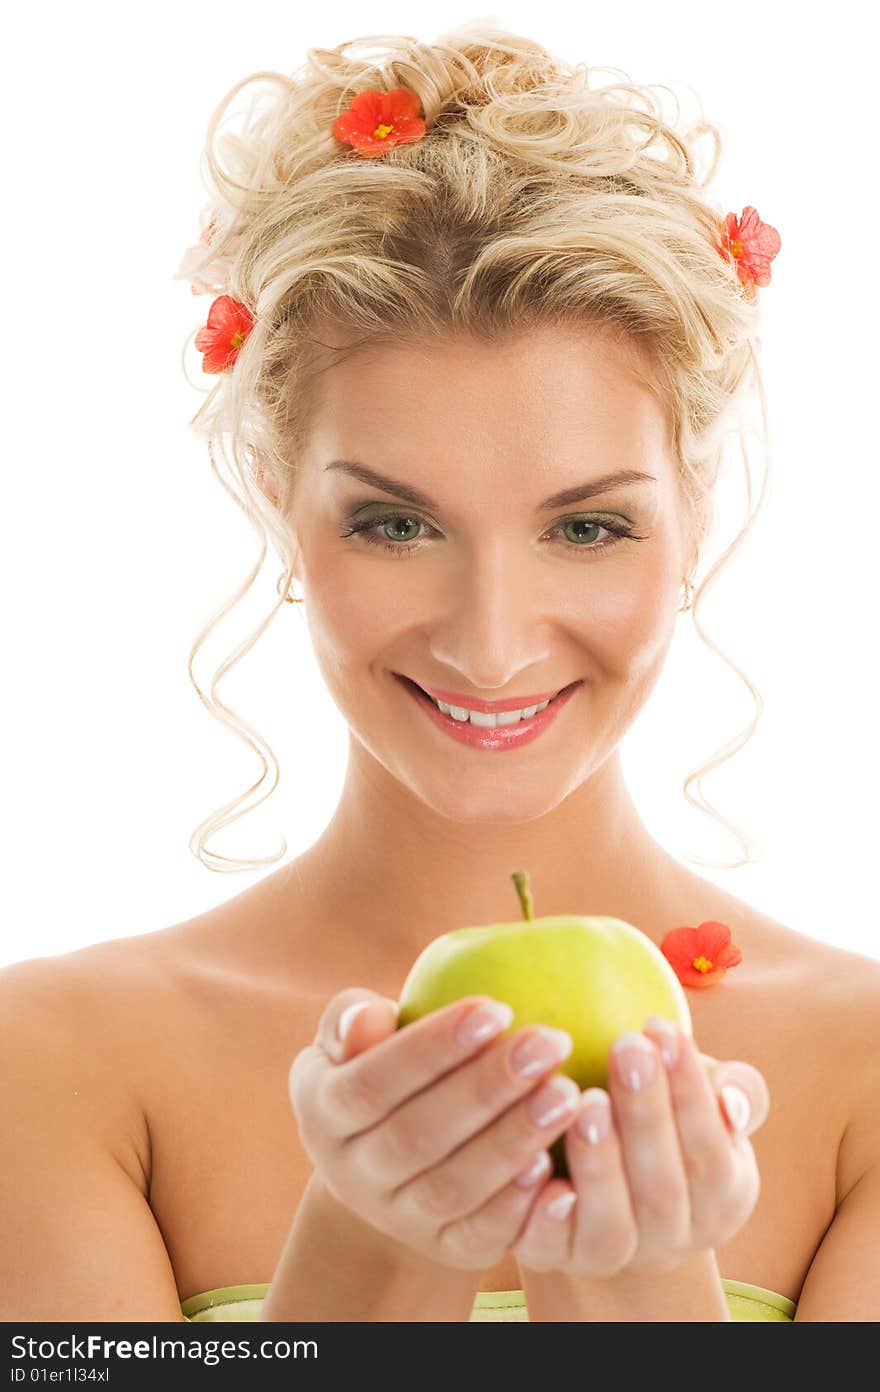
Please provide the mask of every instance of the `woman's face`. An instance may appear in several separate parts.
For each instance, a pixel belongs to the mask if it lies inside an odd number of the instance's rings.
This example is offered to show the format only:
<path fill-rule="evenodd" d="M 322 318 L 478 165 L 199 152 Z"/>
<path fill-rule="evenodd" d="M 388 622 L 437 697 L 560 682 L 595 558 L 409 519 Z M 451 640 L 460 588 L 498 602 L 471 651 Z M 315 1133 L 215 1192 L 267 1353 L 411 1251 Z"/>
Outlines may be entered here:
<path fill-rule="evenodd" d="M 682 508 L 662 409 L 621 349 L 599 332 L 550 327 L 492 346 L 462 339 L 431 348 L 404 344 L 359 351 L 320 375 L 293 507 L 304 608 L 316 656 L 328 688 L 363 749 L 440 815 L 462 822 L 529 820 L 549 812 L 607 760 L 645 702 L 663 667 L 688 566 Z M 400 678 L 430 688 L 489 703 L 511 697 L 516 707 L 578 683 L 537 735 L 531 722 L 488 729 L 446 717 Z M 626 469 L 649 479 L 608 485 L 590 497 L 550 503 L 546 500 Z M 389 480 L 385 487 L 334 461 L 348 461 Z"/>

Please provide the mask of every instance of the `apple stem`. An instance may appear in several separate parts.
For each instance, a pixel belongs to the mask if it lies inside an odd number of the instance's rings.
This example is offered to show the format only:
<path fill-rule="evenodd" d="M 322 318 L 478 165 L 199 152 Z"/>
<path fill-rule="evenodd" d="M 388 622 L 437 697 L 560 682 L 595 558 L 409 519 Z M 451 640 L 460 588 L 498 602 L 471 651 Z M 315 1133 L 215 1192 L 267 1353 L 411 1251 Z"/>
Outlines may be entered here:
<path fill-rule="evenodd" d="M 524 920 L 533 920 L 533 903 L 527 871 L 512 871 L 512 877 L 520 902 Z"/>

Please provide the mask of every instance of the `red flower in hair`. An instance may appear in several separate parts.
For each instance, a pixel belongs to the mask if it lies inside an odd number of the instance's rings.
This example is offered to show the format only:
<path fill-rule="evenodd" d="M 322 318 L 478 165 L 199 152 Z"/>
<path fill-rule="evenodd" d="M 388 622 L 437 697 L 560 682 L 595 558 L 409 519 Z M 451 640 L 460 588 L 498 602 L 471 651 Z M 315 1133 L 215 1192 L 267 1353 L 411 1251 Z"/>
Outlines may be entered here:
<path fill-rule="evenodd" d="M 686 987 L 705 988 L 722 979 L 727 969 L 741 963 L 742 952 L 731 940 L 731 928 L 719 922 L 707 921 L 696 927 L 685 926 L 670 930 L 660 945 L 660 949 L 673 968 L 680 982 Z"/>
<path fill-rule="evenodd" d="M 781 239 L 776 229 L 762 221 L 754 207 L 746 205 L 739 220 L 731 211 L 725 218 L 721 235 L 721 255 L 735 264 L 738 277 L 744 283 L 753 283 L 761 288 L 769 285 L 771 280 L 770 263 L 781 249 Z"/>
<path fill-rule="evenodd" d="M 254 317 L 243 303 L 228 295 L 222 295 L 214 300 L 209 310 L 207 324 L 198 331 L 194 341 L 196 349 L 204 354 L 203 371 L 207 373 L 219 373 L 231 370 L 243 344 L 253 326 Z"/>
<path fill-rule="evenodd" d="M 415 93 L 403 88 L 398 88 L 388 91 L 371 89 L 360 92 L 353 99 L 349 108 L 335 119 L 332 130 L 335 137 L 349 144 L 365 157 L 379 156 L 396 143 L 409 143 L 420 139 L 425 133 L 425 122 L 418 116 L 419 100 Z"/>

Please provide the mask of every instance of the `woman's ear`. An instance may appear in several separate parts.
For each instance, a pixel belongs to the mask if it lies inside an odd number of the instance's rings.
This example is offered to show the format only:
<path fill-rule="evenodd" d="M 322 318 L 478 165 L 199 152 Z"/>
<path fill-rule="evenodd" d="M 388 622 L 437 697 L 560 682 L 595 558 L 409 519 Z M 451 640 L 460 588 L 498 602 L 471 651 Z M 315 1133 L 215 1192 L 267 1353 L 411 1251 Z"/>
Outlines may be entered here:
<path fill-rule="evenodd" d="M 268 499 L 274 508 L 278 509 L 279 501 L 279 494 L 277 486 L 269 471 L 259 458 L 252 470 L 253 478 L 260 490 Z"/>

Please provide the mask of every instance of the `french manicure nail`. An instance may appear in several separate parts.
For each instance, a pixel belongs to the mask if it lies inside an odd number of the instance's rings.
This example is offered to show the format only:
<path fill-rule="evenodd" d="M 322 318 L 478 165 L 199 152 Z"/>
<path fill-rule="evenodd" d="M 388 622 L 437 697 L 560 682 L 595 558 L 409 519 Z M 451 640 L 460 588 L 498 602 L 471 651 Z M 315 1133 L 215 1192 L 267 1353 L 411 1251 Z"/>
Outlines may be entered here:
<path fill-rule="evenodd" d="M 339 1041 L 344 1043 L 348 1032 L 355 1017 L 370 1005 L 371 1000 L 363 1000 L 350 1005 L 340 1014 L 337 1024 L 337 1034 Z"/>
<path fill-rule="evenodd" d="M 664 1066 L 668 1068 L 674 1067 L 678 1059 L 679 1053 L 679 1045 L 678 1032 L 672 1022 L 662 1017 L 652 1015 L 644 1024 L 659 1036 L 659 1047 Z"/>
<path fill-rule="evenodd" d="M 527 1168 L 515 1177 L 514 1181 L 519 1187 L 528 1188 L 534 1185 L 550 1167 L 550 1158 L 546 1151 L 541 1151 Z"/>
<path fill-rule="evenodd" d="M 658 1068 L 655 1046 L 641 1033 L 629 1032 L 619 1037 L 612 1046 L 611 1053 L 619 1080 L 628 1089 L 634 1091 L 642 1090 L 656 1080 Z"/>
<path fill-rule="evenodd" d="M 480 1004 L 469 1011 L 459 1023 L 456 1032 L 459 1041 L 466 1047 L 471 1047 L 494 1035 L 499 1034 L 512 1023 L 514 1011 L 508 1003 L 497 1001 L 488 1001 Z"/>
<path fill-rule="evenodd" d="M 746 1130 L 750 1117 L 750 1104 L 746 1093 L 740 1088 L 733 1084 L 727 1084 L 720 1089 L 721 1099 L 730 1124 L 739 1134 Z"/>
<path fill-rule="evenodd" d="M 548 1126 L 560 1120 L 576 1103 L 581 1094 L 576 1082 L 565 1075 L 559 1075 L 542 1085 L 535 1094 L 526 1101 L 526 1111 L 532 1121 L 538 1126 Z"/>
<path fill-rule="evenodd" d="M 546 1216 L 555 1220 L 561 1220 L 567 1217 L 576 1200 L 577 1196 L 573 1190 L 559 1195 L 548 1203 L 545 1210 Z"/>
<path fill-rule="evenodd" d="M 575 1129 L 578 1135 L 592 1144 L 597 1144 L 610 1134 L 611 1122 L 610 1099 L 601 1089 L 590 1088 L 583 1095 L 582 1106 L 575 1122 Z"/>
<path fill-rule="evenodd" d="M 535 1076 L 566 1057 L 573 1051 L 573 1040 L 568 1032 L 553 1027 L 539 1026 L 533 1032 L 519 1040 L 513 1049 L 510 1060 L 512 1067 L 516 1073 L 523 1077 Z"/>

